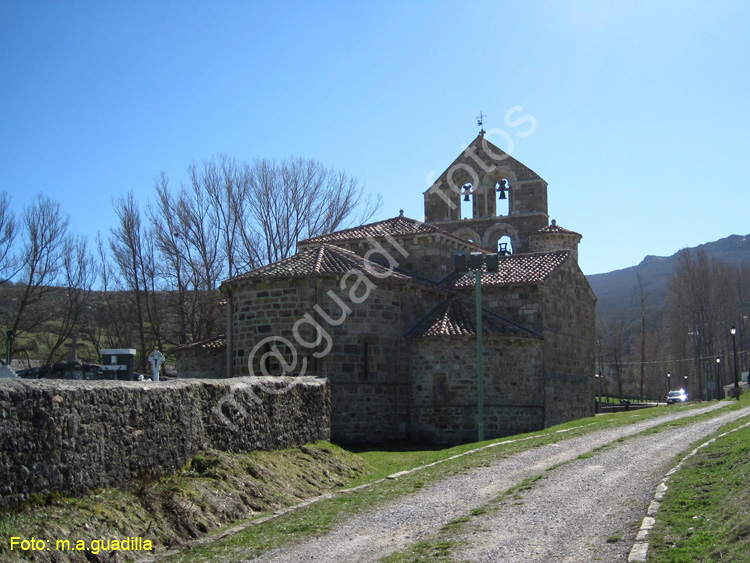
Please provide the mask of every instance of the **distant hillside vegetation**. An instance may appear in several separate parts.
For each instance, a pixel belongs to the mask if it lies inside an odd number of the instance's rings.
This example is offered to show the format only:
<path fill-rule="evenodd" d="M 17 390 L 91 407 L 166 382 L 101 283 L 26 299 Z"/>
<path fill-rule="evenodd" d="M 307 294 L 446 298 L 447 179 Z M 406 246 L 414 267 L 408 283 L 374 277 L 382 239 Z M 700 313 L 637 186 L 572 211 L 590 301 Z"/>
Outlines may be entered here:
<path fill-rule="evenodd" d="M 640 273 L 647 299 L 647 305 L 650 310 L 662 310 L 665 305 L 667 284 L 672 274 L 674 265 L 680 252 L 688 249 L 684 249 L 669 257 L 647 256 L 639 265 L 606 273 L 592 275 L 587 278 L 598 299 L 597 310 L 599 314 L 610 313 L 639 314 L 639 290 L 636 272 Z M 689 250 L 704 250 L 708 255 L 733 265 L 750 264 L 750 234 L 745 236 L 733 235 L 716 241 L 703 244 Z"/>

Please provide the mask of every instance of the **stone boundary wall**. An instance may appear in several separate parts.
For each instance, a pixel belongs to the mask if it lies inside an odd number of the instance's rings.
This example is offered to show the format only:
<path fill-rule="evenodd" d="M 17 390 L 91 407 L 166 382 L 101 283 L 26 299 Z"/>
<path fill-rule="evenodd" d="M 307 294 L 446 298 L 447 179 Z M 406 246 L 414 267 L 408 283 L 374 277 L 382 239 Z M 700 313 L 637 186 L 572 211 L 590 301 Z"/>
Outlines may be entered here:
<path fill-rule="evenodd" d="M 237 452 L 279 449 L 330 438 L 330 391 L 327 378 L 307 376 L 298 378 L 282 377 L 246 377 L 221 380 L 199 380 L 158 382 L 30 380 L 0 379 L 0 509 L 28 499 L 30 494 L 58 491 L 75 495 L 95 488 L 121 486 L 141 477 L 166 475 L 180 468 L 198 452 L 209 448 Z"/>

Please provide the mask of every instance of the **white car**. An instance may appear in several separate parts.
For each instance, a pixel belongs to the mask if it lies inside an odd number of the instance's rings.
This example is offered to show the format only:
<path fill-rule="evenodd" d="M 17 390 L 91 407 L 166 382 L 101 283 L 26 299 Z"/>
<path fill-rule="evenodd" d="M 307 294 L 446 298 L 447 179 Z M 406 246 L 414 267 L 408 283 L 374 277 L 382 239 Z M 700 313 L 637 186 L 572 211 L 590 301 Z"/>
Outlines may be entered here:
<path fill-rule="evenodd" d="M 674 403 L 684 402 L 688 401 L 688 396 L 684 389 L 679 390 L 671 391 L 668 394 L 666 401 L 667 405 Z"/>

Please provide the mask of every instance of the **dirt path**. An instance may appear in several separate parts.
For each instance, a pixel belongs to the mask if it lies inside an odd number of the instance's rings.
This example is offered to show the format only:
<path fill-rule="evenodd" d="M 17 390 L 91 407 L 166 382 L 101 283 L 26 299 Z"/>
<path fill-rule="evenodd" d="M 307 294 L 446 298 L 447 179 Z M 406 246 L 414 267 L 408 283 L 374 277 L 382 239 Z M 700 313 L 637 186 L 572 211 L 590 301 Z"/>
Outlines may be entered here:
<path fill-rule="evenodd" d="M 657 486 L 674 462 L 674 457 L 695 442 L 715 432 L 723 425 L 750 414 L 749 409 L 729 412 L 710 420 L 627 440 L 589 458 L 576 460 L 548 473 L 519 499 L 501 503 L 484 515 L 473 520 L 462 532 L 463 547 L 454 554 L 456 560 L 511 563 L 556 562 L 626 561 L 639 527 Z"/>
<path fill-rule="evenodd" d="M 468 541 L 464 551 L 456 554 L 456 560 L 483 561 L 591 561 L 605 553 L 604 561 L 624 560 L 653 490 L 674 456 L 691 443 L 731 420 L 750 414 L 750 409 L 721 415 L 712 421 L 697 423 L 648 437 L 629 440 L 591 458 L 573 462 L 551 471 L 524 496 L 523 504 L 509 504 L 473 521 L 464 538 Z M 581 454 L 665 422 L 714 410 L 728 403 L 718 403 L 701 409 L 682 411 L 624 427 L 598 431 L 584 436 L 529 450 L 502 460 L 489 467 L 480 467 L 435 483 L 387 507 L 365 512 L 339 525 L 330 533 L 269 553 L 254 561 L 291 563 L 317 561 L 334 562 L 373 561 L 434 535 L 447 523 L 491 502 L 505 490 L 558 464 L 573 460 Z M 597 530 L 584 535 L 581 530 Z M 618 542 L 611 541 L 619 533 Z"/>

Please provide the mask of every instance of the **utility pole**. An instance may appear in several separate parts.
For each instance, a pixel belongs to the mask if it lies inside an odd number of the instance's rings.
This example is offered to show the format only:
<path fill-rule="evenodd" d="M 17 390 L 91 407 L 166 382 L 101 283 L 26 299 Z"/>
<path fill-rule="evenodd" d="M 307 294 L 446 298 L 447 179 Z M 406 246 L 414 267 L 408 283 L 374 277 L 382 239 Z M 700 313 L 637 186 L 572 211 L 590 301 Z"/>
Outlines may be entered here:
<path fill-rule="evenodd" d="M 484 441 L 484 389 L 483 356 L 482 315 L 481 281 L 483 270 L 490 272 L 497 272 L 499 264 L 498 254 L 487 254 L 485 266 L 485 255 L 480 252 L 473 252 L 468 257 L 465 252 L 456 251 L 454 255 L 454 269 L 462 274 L 473 270 L 475 275 L 476 297 L 476 325 L 477 347 L 477 419 L 478 441 Z"/>

